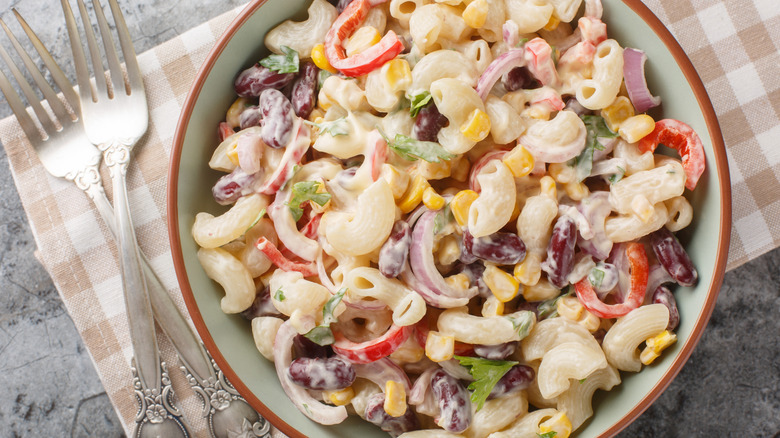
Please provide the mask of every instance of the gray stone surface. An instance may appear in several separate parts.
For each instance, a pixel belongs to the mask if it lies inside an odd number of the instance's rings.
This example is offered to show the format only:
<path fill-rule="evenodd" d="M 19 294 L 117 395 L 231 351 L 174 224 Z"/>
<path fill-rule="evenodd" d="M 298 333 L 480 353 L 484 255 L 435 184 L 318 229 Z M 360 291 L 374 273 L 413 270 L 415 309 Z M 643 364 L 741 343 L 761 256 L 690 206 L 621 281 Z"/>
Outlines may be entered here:
<path fill-rule="evenodd" d="M 35 245 L 3 152 L 0 152 L 0 344 L 0 383 L 4 396 L 0 398 L 0 436 L 99 437 L 123 437 L 119 422 L 99 381 L 86 351 L 47 274 L 34 257 Z M 780 437 L 780 313 L 780 250 L 776 250 L 728 274 L 710 324 L 697 348 L 679 375 L 653 406 L 619 436 L 624 437 Z M 202 0 L 191 2 L 152 0 L 136 0 L 122 4 L 139 53 L 242 3 L 238 1 Z M 0 15 L 16 32 L 20 31 L 9 9 L 17 7 L 50 48 L 56 59 L 69 59 L 68 43 L 58 2 L 50 0 L 0 0 Z M 11 114 L 7 104 L 1 99 L 0 118 Z M 1 37 L 2 46 L 10 48 L 6 37 Z M 72 68 L 66 66 L 66 71 L 72 78 Z"/>

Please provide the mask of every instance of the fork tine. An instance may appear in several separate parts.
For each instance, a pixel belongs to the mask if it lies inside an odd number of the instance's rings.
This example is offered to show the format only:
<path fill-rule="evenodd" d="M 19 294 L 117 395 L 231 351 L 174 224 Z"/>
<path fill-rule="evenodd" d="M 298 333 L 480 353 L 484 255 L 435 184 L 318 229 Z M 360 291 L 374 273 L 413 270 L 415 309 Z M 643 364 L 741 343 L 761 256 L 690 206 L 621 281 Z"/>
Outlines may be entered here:
<path fill-rule="evenodd" d="M 34 62 L 4 22 L 0 19 L 0 24 L 11 41 L 15 49 L 28 71 L 48 102 L 50 107 L 62 124 L 73 119 L 56 93 L 45 79 Z M 43 117 L 37 111 L 35 111 L 48 133 L 53 133 L 57 129 L 51 130 L 46 125 L 44 119 L 48 120 L 49 116 Z M 30 100 L 30 95 L 25 94 L 34 109 L 38 100 L 37 96 Z M 23 78 L 21 75 L 17 76 L 15 66 L 11 69 L 18 82 L 22 82 Z M 8 57 L 5 61 L 12 63 Z"/>
<path fill-rule="evenodd" d="M 4 94 L 9 105 L 16 117 L 29 140 L 33 143 L 42 139 L 38 130 L 33 120 L 27 112 L 25 106 L 22 102 L 20 97 L 13 88 L 10 82 L 3 72 L 0 70 L 0 89 Z"/>
<path fill-rule="evenodd" d="M 121 10 L 116 0 L 109 0 L 109 4 L 111 9 L 124 58 L 131 90 L 143 90 L 144 88 L 141 72 L 139 68 L 135 51 L 126 23 Z"/>
<path fill-rule="evenodd" d="M 17 19 L 43 61 L 47 68 L 50 72 L 54 81 L 62 92 L 66 100 L 75 113 L 79 114 L 79 101 L 78 96 L 74 90 L 72 85 L 63 72 L 50 53 L 45 47 L 41 41 L 18 11 L 14 7 L 13 12 Z"/>
<path fill-rule="evenodd" d="M 81 16 L 84 30 L 92 62 L 97 91 L 97 94 L 92 96 L 93 101 L 98 99 L 102 96 L 108 96 L 108 94 L 102 59 L 92 27 L 90 18 L 83 1 L 79 0 L 77 2 Z"/>
<path fill-rule="evenodd" d="M 49 115 L 40 103 L 39 98 L 15 63 L 4 48 L 0 45 L 0 57 L 2 57 L 16 79 L 24 95 L 33 109 L 41 124 L 46 132 L 51 133 L 55 132 L 56 128 Z M 0 25 L 6 28 L 5 23 L 0 19 Z"/>
<path fill-rule="evenodd" d="M 79 94 L 85 97 L 89 96 L 89 100 L 92 100 L 93 92 L 85 54 L 81 41 L 77 24 L 68 0 L 61 0 L 61 4 L 64 14 L 73 56 L 76 73 L 77 81 L 79 88 Z"/>
<path fill-rule="evenodd" d="M 118 55 L 114 41 L 102 7 L 99 0 L 92 0 L 94 11 L 102 38 L 103 46 L 110 72 L 110 76 L 112 79 L 112 88 L 115 95 L 121 87 L 127 95 L 127 88 L 124 79 Z"/>

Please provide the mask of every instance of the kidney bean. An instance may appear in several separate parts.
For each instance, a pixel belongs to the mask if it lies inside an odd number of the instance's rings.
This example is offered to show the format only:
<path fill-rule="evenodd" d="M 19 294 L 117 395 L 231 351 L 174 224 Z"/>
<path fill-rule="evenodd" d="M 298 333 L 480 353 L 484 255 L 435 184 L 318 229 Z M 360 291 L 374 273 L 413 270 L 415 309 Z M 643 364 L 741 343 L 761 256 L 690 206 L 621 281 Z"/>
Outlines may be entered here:
<path fill-rule="evenodd" d="M 502 83 L 505 89 L 510 92 L 522 89 L 533 89 L 540 88 L 542 85 L 531 73 L 527 67 L 522 66 L 514 68 L 502 76 Z"/>
<path fill-rule="evenodd" d="M 436 142 L 437 140 L 439 131 L 444 127 L 448 125 L 448 119 L 440 113 L 434 103 L 431 102 L 421 109 L 417 115 L 412 132 L 413 137 L 421 141 L 427 141 Z"/>
<path fill-rule="evenodd" d="M 280 317 L 282 314 L 274 307 L 272 302 L 269 288 L 265 287 L 257 293 L 252 305 L 241 313 L 241 316 L 250 321 L 256 317 L 269 316 Z"/>
<path fill-rule="evenodd" d="M 515 365 L 500 379 L 491 391 L 487 399 L 492 399 L 508 393 L 523 390 L 529 387 L 535 376 L 534 370 L 530 367 L 525 365 Z"/>
<path fill-rule="evenodd" d="M 525 245 L 518 235 L 513 233 L 499 232 L 486 236 L 478 238 L 473 237 L 467 230 L 464 230 L 463 237 L 464 246 L 467 251 L 480 259 L 500 265 L 513 265 L 518 263 L 524 259 L 526 251 Z"/>
<path fill-rule="evenodd" d="M 556 287 L 560 289 L 568 284 L 568 276 L 571 272 L 574 265 L 574 253 L 577 236 L 576 223 L 568 216 L 561 216 L 557 221 L 553 228 L 552 235 L 547 248 L 547 259 L 542 263 L 541 268 L 547 273 L 549 281 Z"/>
<path fill-rule="evenodd" d="M 295 77 L 295 73 L 279 73 L 257 64 L 241 72 L 236 79 L 234 83 L 235 92 L 242 97 L 258 97 L 265 89 L 280 89 L 292 81 Z"/>
<path fill-rule="evenodd" d="M 294 81 L 291 93 L 291 104 L 296 115 L 305 119 L 309 117 L 315 105 L 315 94 L 317 90 L 319 68 L 311 61 L 307 61 L 301 64 L 300 71 L 296 80 Z"/>
<path fill-rule="evenodd" d="M 378 264 L 379 270 L 385 277 L 394 278 L 400 274 L 407 261 L 411 242 L 411 230 L 409 225 L 406 221 L 400 220 L 395 223 L 389 237 L 380 249 Z"/>
<path fill-rule="evenodd" d="M 300 357 L 292 361 L 290 366 L 287 371 L 287 375 L 293 383 L 310 390 L 334 390 L 346 388 L 354 382 L 356 375 L 353 365 L 342 358 L 338 356 L 327 358 L 322 358 Z"/>
<path fill-rule="evenodd" d="M 302 335 L 297 335 L 293 341 L 293 347 L 297 357 L 320 358 L 326 358 L 332 355 L 332 348 L 329 346 L 322 346 L 314 342 Z"/>
<path fill-rule="evenodd" d="M 385 394 L 379 393 L 373 395 L 368 399 L 364 413 L 366 420 L 378 426 L 384 431 L 395 437 L 402 435 L 403 433 L 420 429 L 420 424 L 419 420 L 412 409 L 407 408 L 406 412 L 399 417 L 393 417 L 386 413 L 384 409 Z"/>
<path fill-rule="evenodd" d="M 239 119 L 240 125 L 240 129 L 242 130 L 247 128 L 261 125 L 262 115 L 259 106 L 254 105 L 244 109 L 241 113 Z"/>
<path fill-rule="evenodd" d="M 659 303 L 665 305 L 669 311 L 669 322 L 666 329 L 671 331 L 676 329 L 679 324 L 680 317 L 676 301 L 671 291 L 666 286 L 659 286 L 652 295 L 652 303 Z"/>
<path fill-rule="evenodd" d="M 460 251 L 459 260 L 463 263 L 467 265 L 473 264 L 479 260 L 476 256 L 467 249 L 465 243 L 465 238 L 462 237 L 459 241 L 459 245 Z"/>
<path fill-rule="evenodd" d="M 474 352 L 479 356 L 491 360 L 504 360 L 515 352 L 518 345 L 518 341 L 513 341 L 495 345 L 479 345 L 481 344 L 474 345 Z"/>
<path fill-rule="evenodd" d="M 435 371 L 431 378 L 431 387 L 434 397 L 441 411 L 439 419 L 437 423 L 444 429 L 450 432 L 457 433 L 462 432 L 468 428 L 472 420 L 471 405 L 469 394 L 465 387 L 455 378 L 442 369 Z"/>
<path fill-rule="evenodd" d="M 290 142 L 295 116 L 291 103 L 279 90 L 273 89 L 268 89 L 263 91 L 258 102 L 263 116 L 262 123 L 262 130 L 261 134 L 264 142 L 269 146 L 275 148 L 280 148 L 285 146 Z"/>
<path fill-rule="evenodd" d="M 212 193 L 215 201 L 221 205 L 228 205 L 233 203 L 244 194 L 244 190 L 249 190 L 257 180 L 257 174 L 246 174 L 239 166 L 234 171 L 229 174 L 222 176 L 217 182 L 212 189 Z"/>
<path fill-rule="evenodd" d="M 698 273 L 689 256 L 677 238 L 667 228 L 663 227 L 651 234 L 650 238 L 653 250 L 657 258 L 663 267 L 678 284 L 688 287 L 694 286 L 697 282 L 698 278 Z"/>

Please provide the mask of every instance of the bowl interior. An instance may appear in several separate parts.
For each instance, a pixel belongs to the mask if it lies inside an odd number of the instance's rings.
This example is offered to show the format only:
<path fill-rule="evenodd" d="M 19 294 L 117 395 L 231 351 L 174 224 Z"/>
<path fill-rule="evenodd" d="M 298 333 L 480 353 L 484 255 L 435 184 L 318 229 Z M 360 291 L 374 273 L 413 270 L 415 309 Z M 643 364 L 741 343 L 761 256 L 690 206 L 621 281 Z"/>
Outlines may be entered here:
<path fill-rule="evenodd" d="M 220 310 L 221 288 L 204 274 L 196 257 L 197 247 L 189 233 L 196 213 L 204 211 L 217 215 L 226 210 L 213 202 L 210 189 L 221 174 L 208 168 L 207 163 L 216 144 L 216 127 L 235 97 L 232 86 L 235 75 L 267 54 L 262 42 L 266 31 L 287 18 L 305 19 L 308 0 L 269 0 L 260 6 L 260 2 L 253 2 L 239 18 L 243 23 L 224 36 L 204 65 L 179 122 L 172 161 L 169 195 L 169 220 L 174 261 L 184 297 L 194 321 L 209 350 L 232 381 L 251 403 L 261 402 L 274 413 L 255 405 L 285 433 L 319 437 L 387 436 L 377 428 L 354 417 L 340 425 L 325 427 L 308 420 L 290 402 L 278 382 L 273 365 L 261 356 L 254 346 L 249 323 L 239 316 L 226 315 Z M 580 429 L 579 436 L 596 436 L 606 432 L 615 433 L 646 407 L 645 398 L 654 399 L 668 384 L 687 358 L 707 322 L 722 279 L 730 226 L 729 184 L 722 139 L 706 95 L 696 95 L 675 58 L 659 36 L 632 8 L 647 11 L 639 0 L 603 0 L 608 34 L 623 46 L 643 49 L 649 57 L 646 69 L 651 91 L 663 98 L 662 108 L 653 115 L 679 119 L 691 125 L 702 138 L 707 158 L 707 168 L 692 198 L 695 218 L 681 237 L 699 271 L 700 281 L 695 288 L 678 288 L 675 294 L 681 315 L 678 340 L 656 363 L 637 374 L 622 373 L 623 383 L 608 393 L 599 391 L 594 399 L 594 417 Z M 705 112 L 711 115 L 708 127 Z"/>

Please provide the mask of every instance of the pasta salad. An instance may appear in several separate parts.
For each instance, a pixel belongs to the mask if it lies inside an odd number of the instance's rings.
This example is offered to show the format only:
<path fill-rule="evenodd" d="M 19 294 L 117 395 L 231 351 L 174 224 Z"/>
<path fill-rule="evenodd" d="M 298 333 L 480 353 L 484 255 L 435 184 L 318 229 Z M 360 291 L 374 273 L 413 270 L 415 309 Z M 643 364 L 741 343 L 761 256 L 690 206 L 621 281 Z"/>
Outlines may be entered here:
<path fill-rule="evenodd" d="M 207 165 L 226 174 L 212 187 L 214 201 L 229 208 L 220 216 L 199 212 L 191 229 L 205 273 L 224 288 L 221 310 L 248 318 L 258 351 L 274 364 L 280 383 L 294 405 L 311 420 L 331 426 L 355 414 L 397 437 L 567 437 L 593 415 L 591 400 L 595 390 L 609 391 L 621 382 L 620 372 L 639 372 L 675 343 L 679 316 L 673 292 L 675 285 L 694 286 L 698 272 L 674 233 L 689 225 L 694 214 L 687 198 L 705 169 L 704 145 L 684 121 L 651 118 L 646 112 L 662 102 L 648 90 L 644 71 L 646 53 L 609 38 L 600 0 L 312 0 L 305 22 L 284 21 L 266 35 L 264 44 L 271 54 L 237 75 L 234 86 L 237 97 L 218 128 L 220 141 Z M 655 154 L 659 143 L 677 154 Z"/>

